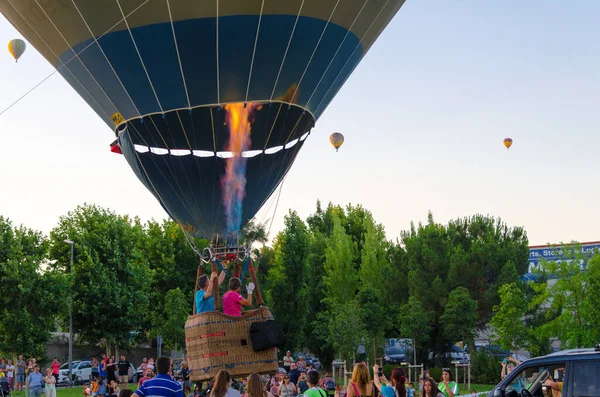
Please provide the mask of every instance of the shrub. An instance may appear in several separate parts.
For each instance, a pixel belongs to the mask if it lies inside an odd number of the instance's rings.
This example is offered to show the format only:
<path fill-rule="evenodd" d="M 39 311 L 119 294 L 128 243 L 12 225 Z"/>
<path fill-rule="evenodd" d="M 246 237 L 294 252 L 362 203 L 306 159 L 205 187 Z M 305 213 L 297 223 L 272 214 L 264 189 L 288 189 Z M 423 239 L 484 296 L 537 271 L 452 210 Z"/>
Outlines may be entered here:
<path fill-rule="evenodd" d="M 471 355 L 471 369 L 472 383 L 485 384 L 495 384 L 500 380 L 501 364 L 498 358 L 487 354 L 485 351 L 479 351 Z"/>
<path fill-rule="evenodd" d="M 433 367 L 429 369 L 429 376 L 434 379 L 435 383 L 439 382 L 442 376 L 442 368 L 437 367 Z"/>
<path fill-rule="evenodd" d="M 391 376 L 393 369 L 401 365 L 393 364 L 385 364 L 383 368 L 383 372 L 387 379 L 391 381 Z M 405 371 L 407 370 L 406 367 L 402 366 L 401 366 Z"/>

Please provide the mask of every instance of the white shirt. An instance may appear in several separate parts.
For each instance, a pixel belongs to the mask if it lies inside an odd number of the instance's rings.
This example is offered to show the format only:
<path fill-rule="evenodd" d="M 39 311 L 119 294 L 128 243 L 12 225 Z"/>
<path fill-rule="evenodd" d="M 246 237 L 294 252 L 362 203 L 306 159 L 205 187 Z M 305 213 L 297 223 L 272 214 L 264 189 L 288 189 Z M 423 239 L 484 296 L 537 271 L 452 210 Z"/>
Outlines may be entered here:
<path fill-rule="evenodd" d="M 241 395 L 239 391 L 230 387 L 229 387 L 225 395 L 225 397 L 241 397 Z"/>
<path fill-rule="evenodd" d="M 292 366 L 290 365 L 294 363 L 294 361 L 293 357 L 289 356 L 284 356 L 283 361 L 284 362 L 284 366 Z"/>

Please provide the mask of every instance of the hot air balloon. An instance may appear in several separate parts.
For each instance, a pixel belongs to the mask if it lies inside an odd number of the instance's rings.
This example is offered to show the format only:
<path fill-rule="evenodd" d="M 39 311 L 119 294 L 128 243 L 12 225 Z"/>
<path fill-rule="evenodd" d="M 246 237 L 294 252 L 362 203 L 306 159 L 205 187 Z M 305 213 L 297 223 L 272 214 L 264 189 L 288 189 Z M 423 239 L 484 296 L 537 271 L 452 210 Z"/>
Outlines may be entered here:
<path fill-rule="evenodd" d="M 337 152 L 339 148 L 340 148 L 344 141 L 344 135 L 338 132 L 334 132 L 336 133 L 331 134 L 329 140 L 330 138 L 330 143 L 333 145 Z"/>
<path fill-rule="evenodd" d="M 12 55 L 15 60 L 15 62 L 18 62 L 18 59 L 22 56 L 25 51 L 26 47 L 26 43 L 23 40 L 19 39 L 14 39 L 10 41 L 9 40 L 8 47 L 9 53 Z"/>
<path fill-rule="evenodd" d="M 51 10 L 40 2 L 0 1 L 0 11 L 59 72 L 115 133 L 118 145 L 112 144 L 113 152 L 118 148 L 138 178 L 156 198 L 168 214 L 191 236 L 209 238 L 216 233 L 228 235 L 236 232 L 255 215 L 286 175 L 314 125 L 378 37 L 406 0 L 226 0 L 204 1 L 177 0 L 153 1 L 136 0 L 96 1 L 73 0 L 54 4 Z M 247 338 L 240 338 L 235 355 L 218 350 L 210 351 L 207 365 L 201 364 L 202 354 L 190 358 L 193 380 L 207 379 L 224 364 L 218 360 L 235 360 L 241 350 L 253 352 Z M 279 367 L 273 349 L 258 352 L 243 363 L 227 362 L 228 368 L 233 375 L 270 370 Z M 222 337 L 218 331 L 208 331 L 209 342 Z M 243 335 L 248 335 L 247 328 L 233 321 Z M 190 325 L 190 332 L 202 329 Z M 268 313 L 262 313 L 260 318 L 268 319 Z"/>
<path fill-rule="evenodd" d="M 244 0 L 191 1 L 187 0 L 90 2 L 76 1 L 61 2 L 50 12 L 39 4 L 33 12 L 28 2 L 0 2 L 0 11 L 60 73 L 116 134 L 123 155 L 139 179 L 156 198 L 168 214 L 194 236 L 209 238 L 216 232 L 224 234 L 234 231 L 254 216 L 286 175 L 315 123 L 382 31 L 405 1 L 290 0 L 282 1 Z M 236 147 L 229 138 L 228 117 L 233 113 L 247 112 L 251 125 L 249 129 L 250 140 Z M 228 192 L 223 178 L 228 161 L 243 158 L 245 175 L 240 177 L 244 192 Z M 229 199 L 234 208 L 225 208 Z M 236 218 L 232 225 L 227 216 Z"/>
<path fill-rule="evenodd" d="M 503 141 L 504 146 L 508 149 L 507 150 L 512 146 L 513 140 L 510 138 L 505 138 Z"/>

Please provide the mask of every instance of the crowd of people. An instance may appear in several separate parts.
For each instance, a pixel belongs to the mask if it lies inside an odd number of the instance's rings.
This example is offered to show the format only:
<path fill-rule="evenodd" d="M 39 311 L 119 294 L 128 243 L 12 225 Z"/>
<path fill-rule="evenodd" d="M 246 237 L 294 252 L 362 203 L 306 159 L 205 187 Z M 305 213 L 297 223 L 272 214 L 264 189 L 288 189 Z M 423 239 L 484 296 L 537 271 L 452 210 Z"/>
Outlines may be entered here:
<path fill-rule="evenodd" d="M 383 373 L 380 366 L 374 364 L 372 377 L 366 362 L 355 363 L 349 384 L 345 388 L 326 372 L 323 377 L 300 355 L 296 361 L 288 350 L 283 358 L 283 368 L 271 376 L 254 374 L 244 379 L 234 380 L 226 370 L 220 371 L 213 381 L 206 384 L 200 383 L 193 384 L 190 379 L 191 371 L 185 361 L 181 363 L 181 369 L 177 379 L 173 376 L 172 363 L 170 359 L 162 357 L 158 360 L 143 358 L 140 367 L 143 376 L 138 380 L 139 397 L 148 397 L 143 391 L 150 387 L 146 382 L 159 380 L 163 382 L 169 381 L 173 389 L 182 394 L 173 397 L 257 397 L 259 384 L 265 397 L 457 397 L 460 393 L 458 384 L 454 381 L 452 371 L 448 368 L 443 368 L 441 378 L 437 383 L 426 370 L 419 378 L 418 388 L 415 388 L 412 382 L 408 382 L 403 368 L 397 367 L 391 372 L 389 381 Z M 43 372 L 34 359 L 29 359 L 26 363 L 20 355 L 15 364 L 10 360 L 0 359 L 0 378 L 6 377 L 12 391 L 29 391 L 28 397 L 41 397 L 42 392 L 47 397 L 56 397 L 56 386 L 59 381 L 60 363 L 56 357 Z M 115 356 L 102 354 L 100 359 L 92 358 L 91 363 L 92 374 L 91 381 L 84 385 L 83 397 L 131 397 L 131 394 L 123 395 L 129 388 L 132 366 L 124 354 L 120 355 L 120 360 L 115 362 Z M 511 372 L 520 362 L 509 357 L 502 365 L 502 379 Z M 161 368 L 160 362 L 167 368 Z M 470 394 L 476 395 L 475 389 Z M 151 396 L 156 397 L 172 397 L 170 396 Z"/>
<path fill-rule="evenodd" d="M 265 377 L 254 373 L 237 385 L 227 370 L 220 370 L 213 382 L 208 384 L 209 397 L 350 397 L 453 397 L 458 396 L 459 392 L 458 384 L 452 380 L 452 372 L 445 368 L 439 384 L 429 377 L 425 377 L 417 390 L 407 381 L 404 369 L 400 367 L 394 368 L 389 380 L 382 374 L 378 365 L 373 366 L 373 379 L 365 362 L 355 364 L 350 382 L 345 389 L 342 385 L 336 385 L 335 381 L 327 372 L 322 379 L 318 371 L 302 366 L 302 359 L 291 363 L 289 359 L 284 361 L 286 369 L 277 372 L 273 377 Z M 197 387 L 189 397 L 201 397 L 205 395 L 201 389 Z"/>
<path fill-rule="evenodd" d="M 0 356 L 0 384 L 5 384 L 8 391 L 20 391 L 29 390 L 32 397 L 39 397 L 44 389 L 46 397 L 55 397 L 56 393 L 56 386 L 58 379 L 60 364 L 56 357 L 46 370 L 42 371 L 35 358 L 29 358 L 26 362 L 20 354 L 15 362 L 15 365 L 11 359 L 6 360 Z"/>
<path fill-rule="evenodd" d="M 393 369 L 390 380 L 383 375 L 379 366 L 373 366 L 373 380 L 365 362 L 357 363 L 354 367 L 350 384 L 345 388 L 340 385 L 327 372 L 323 378 L 300 355 L 296 361 L 288 350 L 283 359 L 283 367 L 273 376 L 253 374 L 247 378 L 236 382 L 227 371 L 221 371 L 212 382 L 205 385 L 201 383 L 193 385 L 190 379 L 191 372 L 186 363 L 182 361 L 179 381 L 172 376 L 171 360 L 163 357 L 163 366 L 168 359 L 168 368 L 160 370 L 158 360 L 155 366 L 154 358 L 143 358 L 141 366 L 142 376 L 138 381 L 138 390 L 142 390 L 148 381 L 159 379 L 172 381 L 175 389 L 179 388 L 183 397 L 256 397 L 256 384 L 260 381 L 261 389 L 266 393 L 264 397 L 446 397 L 456 397 L 459 393 L 458 384 L 453 381 L 452 372 L 445 367 L 438 384 L 426 374 L 419 379 L 419 388 L 415 390 L 412 383 L 407 382 L 404 370 L 400 367 Z M 56 386 L 59 381 L 60 363 L 56 357 L 46 370 L 42 371 L 34 359 L 29 359 L 26 363 L 20 355 L 15 366 L 10 359 L 6 362 L 0 358 L 0 376 L 7 376 L 11 389 L 18 391 L 29 390 L 29 397 L 40 397 L 43 392 L 46 397 L 56 397 Z M 92 358 L 91 363 L 92 374 L 90 382 L 84 385 L 83 397 L 122 397 L 123 392 L 128 391 L 132 366 L 124 354 L 120 355 L 120 360 L 116 361 L 113 355 L 102 354 L 100 359 Z"/>
<path fill-rule="evenodd" d="M 439 383 L 425 373 L 420 379 L 419 388 L 415 389 L 413 383 L 407 381 L 404 369 L 400 367 L 394 368 L 388 381 L 378 365 L 373 366 L 373 377 L 371 377 L 369 369 L 365 361 L 355 364 L 349 384 L 345 387 L 340 384 L 336 384 L 336 380 L 327 371 L 322 378 L 318 371 L 313 369 L 301 356 L 296 361 L 288 351 L 284 357 L 284 367 L 272 376 L 253 374 L 244 379 L 238 380 L 232 378 L 229 372 L 223 370 L 218 373 L 214 380 L 205 385 L 196 384 L 193 392 L 184 382 L 184 393 L 186 397 L 258 397 L 258 393 L 265 397 L 454 397 L 459 395 L 459 386 L 454 380 L 450 369 L 444 368 Z"/>

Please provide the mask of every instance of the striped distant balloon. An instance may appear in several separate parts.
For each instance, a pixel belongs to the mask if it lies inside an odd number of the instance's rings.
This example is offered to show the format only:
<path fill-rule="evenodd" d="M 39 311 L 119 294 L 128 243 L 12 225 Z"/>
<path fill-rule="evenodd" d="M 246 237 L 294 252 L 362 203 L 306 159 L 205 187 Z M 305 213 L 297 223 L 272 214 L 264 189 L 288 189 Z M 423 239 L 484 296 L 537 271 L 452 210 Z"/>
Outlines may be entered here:
<path fill-rule="evenodd" d="M 333 145 L 337 152 L 339 148 L 340 148 L 344 141 L 344 135 L 338 132 L 336 132 L 330 135 L 330 143 Z"/>
<path fill-rule="evenodd" d="M 15 60 L 17 62 L 20 57 L 22 56 L 25 51 L 26 47 L 26 45 L 24 41 L 20 39 L 13 39 L 15 40 L 11 40 L 8 44 L 8 50 Z"/>

